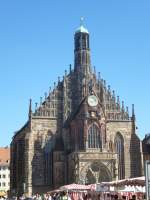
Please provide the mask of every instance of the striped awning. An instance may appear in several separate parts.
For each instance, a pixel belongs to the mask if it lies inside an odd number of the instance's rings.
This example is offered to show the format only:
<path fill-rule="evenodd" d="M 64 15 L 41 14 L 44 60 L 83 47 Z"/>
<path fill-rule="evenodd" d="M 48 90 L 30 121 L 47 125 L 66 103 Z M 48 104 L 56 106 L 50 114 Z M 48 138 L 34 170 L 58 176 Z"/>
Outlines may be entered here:
<path fill-rule="evenodd" d="M 60 187 L 59 189 L 62 190 L 90 190 L 90 187 L 87 185 L 75 184 L 71 184 L 69 185 L 65 185 Z"/>

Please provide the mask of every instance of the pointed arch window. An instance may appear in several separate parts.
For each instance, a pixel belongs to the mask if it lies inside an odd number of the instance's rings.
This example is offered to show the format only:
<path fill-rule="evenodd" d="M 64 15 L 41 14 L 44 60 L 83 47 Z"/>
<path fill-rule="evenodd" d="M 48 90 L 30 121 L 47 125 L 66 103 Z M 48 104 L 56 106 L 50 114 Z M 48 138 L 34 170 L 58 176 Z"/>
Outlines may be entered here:
<path fill-rule="evenodd" d="M 115 148 L 116 152 L 118 155 L 118 178 L 120 179 L 124 179 L 125 177 L 125 173 L 124 158 L 124 141 L 123 136 L 119 133 L 117 133 L 115 139 Z"/>
<path fill-rule="evenodd" d="M 89 129 L 88 132 L 88 148 L 101 148 L 101 144 L 100 131 L 96 124 L 92 124 Z"/>

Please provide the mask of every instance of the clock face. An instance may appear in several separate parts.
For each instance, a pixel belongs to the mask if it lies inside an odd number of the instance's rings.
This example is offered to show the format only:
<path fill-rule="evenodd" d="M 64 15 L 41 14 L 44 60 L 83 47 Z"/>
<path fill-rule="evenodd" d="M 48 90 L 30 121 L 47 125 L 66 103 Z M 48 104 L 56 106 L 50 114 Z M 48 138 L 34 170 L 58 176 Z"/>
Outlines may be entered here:
<path fill-rule="evenodd" d="M 91 106 L 97 106 L 98 102 L 98 100 L 96 96 L 94 95 L 90 95 L 88 98 L 88 104 Z"/>

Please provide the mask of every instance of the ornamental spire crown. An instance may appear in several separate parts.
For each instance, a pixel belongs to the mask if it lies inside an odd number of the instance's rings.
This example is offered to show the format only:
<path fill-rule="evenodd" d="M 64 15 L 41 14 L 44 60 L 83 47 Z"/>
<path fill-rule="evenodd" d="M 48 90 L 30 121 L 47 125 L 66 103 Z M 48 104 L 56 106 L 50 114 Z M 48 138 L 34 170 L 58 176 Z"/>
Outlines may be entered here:
<path fill-rule="evenodd" d="M 84 19 L 82 16 L 80 19 L 80 27 L 78 28 L 77 29 L 75 33 L 82 32 L 80 33 L 85 33 L 89 34 L 88 30 L 84 27 L 83 23 Z"/>

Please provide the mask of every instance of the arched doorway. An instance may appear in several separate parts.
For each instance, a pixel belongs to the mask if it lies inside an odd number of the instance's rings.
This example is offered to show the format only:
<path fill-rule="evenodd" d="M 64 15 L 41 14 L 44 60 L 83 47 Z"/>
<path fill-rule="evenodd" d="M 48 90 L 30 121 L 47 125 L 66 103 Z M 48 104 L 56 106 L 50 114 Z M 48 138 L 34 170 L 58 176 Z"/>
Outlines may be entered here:
<path fill-rule="evenodd" d="M 100 162 L 95 162 L 91 163 L 88 167 L 86 171 L 85 178 L 85 184 L 90 184 L 104 182 L 108 182 L 112 180 L 111 172 L 110 171 L 107 166 Z"/>

